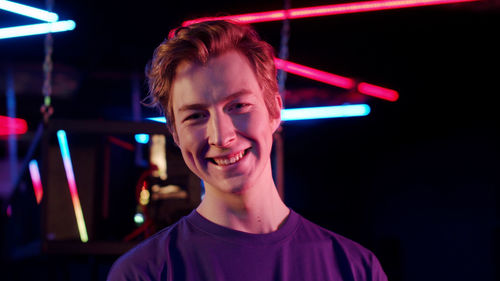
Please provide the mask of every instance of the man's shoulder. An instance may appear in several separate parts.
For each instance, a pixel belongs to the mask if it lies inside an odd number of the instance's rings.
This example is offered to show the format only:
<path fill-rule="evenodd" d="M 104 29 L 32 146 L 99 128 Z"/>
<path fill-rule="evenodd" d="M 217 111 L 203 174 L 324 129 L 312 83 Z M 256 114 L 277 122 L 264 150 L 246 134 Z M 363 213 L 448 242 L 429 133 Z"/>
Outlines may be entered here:
<path fill-rule="evenodd" d="M 116 280 L 142 280 L 151 278 L 150 274 L 154 273 L 158 273 L 162 271 L 168 258 L 167 248 L 177 234 L 178 230 L 184 219 L 181 219 L 180 221 L 159 231 L 152 236 L 143 241 L 121 256 L 115 261 L 109 273 L 107 280 L 111 281 Z"/>
<path fill-rule="evenodd" d="M 361 244 L 342 235 L 327 229 L 319 225 L 304 218 L 302 218 L 302 226 L 298 234 L 299 236 L 303 235 L 302 239 L 319 243 L 325 249 L 330 248 L 338 263 L 342 264 L 347 268 L 352 271 L 351 274 L 359 277 L 355 280 L 387 280 L 379 261 L 373 252 Z"/>
<path fill-rule="evenodd" d="M 301 216 L 302 226 L 300 229 L 299 235 L 303 235 L 308 239 L 316 241 L 328 241 L 332 242 L 334 246 L 340 247 L 347 251 L 351 253 L 367 255 L 365 254 L 371 254 L 371 251 L 366 248 L 362 245 L 346 237 L 331 230 L 325 228 Z"/>

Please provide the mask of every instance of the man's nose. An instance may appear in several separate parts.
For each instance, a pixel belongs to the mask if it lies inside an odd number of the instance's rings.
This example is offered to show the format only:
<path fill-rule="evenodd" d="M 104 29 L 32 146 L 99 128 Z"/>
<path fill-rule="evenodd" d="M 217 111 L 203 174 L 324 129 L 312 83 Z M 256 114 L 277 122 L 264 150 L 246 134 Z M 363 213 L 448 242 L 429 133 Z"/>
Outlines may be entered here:
<path fill-rule="evenodd" d="M 211 116 L 208 127 L 208 134 L 209 144 L 219 147 L 227 147 L 231 145 L 235 141 L 236 137 L 235 128 L 232 119 L 227 114 L 223 113 L 218 113 Z"/>

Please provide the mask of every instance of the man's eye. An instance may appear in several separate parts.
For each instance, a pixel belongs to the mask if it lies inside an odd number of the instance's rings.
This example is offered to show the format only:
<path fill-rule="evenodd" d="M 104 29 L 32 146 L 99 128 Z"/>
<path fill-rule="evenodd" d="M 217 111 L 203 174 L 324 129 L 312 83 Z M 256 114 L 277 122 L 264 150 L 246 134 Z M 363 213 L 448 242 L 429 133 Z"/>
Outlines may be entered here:
<path fill-rule="evenodd" d="M 243 111 L 249 108 L 250 106 L 250 104 L 246 103 L 237 103 L 233 104 L 230 108 L 230 110 Z"/>
<path fill-rule="evenodd" d="M 188 121 L 192 120 L 195 121 L 200 119 L 203 118 L 203 114 L 201 113 L 194 113 L 196 114 L 192 114 L 188 116 L 183 120 Z"/>

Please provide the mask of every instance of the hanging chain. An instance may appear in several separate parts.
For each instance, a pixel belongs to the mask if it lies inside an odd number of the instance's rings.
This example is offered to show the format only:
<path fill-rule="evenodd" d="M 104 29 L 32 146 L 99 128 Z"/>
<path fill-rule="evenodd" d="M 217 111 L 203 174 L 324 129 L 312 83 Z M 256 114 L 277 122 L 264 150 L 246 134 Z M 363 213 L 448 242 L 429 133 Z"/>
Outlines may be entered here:
<path fill-rule="evenodd" d="M 42 89 L 44 99 L 43 104 L 41 107 L 41 111 L 43 115 L 44 121 L 46 124 L 49 118 L 53 112 L 53 108 L 51 104 L 52 86 L 52 79 L 53 63 L 52 59 L 53 47 L 53 38 L 51 33 L 47 33 L 45 37 L 44 45 L 45 55 L 43 66 L 43 71 L 44 79 Z M 46 0 L 47 11 L 51 12 L 54 2 L 53 0 Z"/>
<path fill-rule="evenodd" d="M 279 58 L 283 60 L 287 60 L 289 54 L 288 47 L 288 43 L 290 35 L 290 22 L 288 16 L 289 11 L 291 7 L 290 0 L 284 0 L 284 9 L 286 17 L 283 22 L 281 33 L 281 40 L 280 45 Z M 287 75 L 285 71 L 279 69 L 278 74 L 279 91 L 283 101 L 284 102 L 285 97 L 285 93 L 286 87 L 285 87 Z"/>

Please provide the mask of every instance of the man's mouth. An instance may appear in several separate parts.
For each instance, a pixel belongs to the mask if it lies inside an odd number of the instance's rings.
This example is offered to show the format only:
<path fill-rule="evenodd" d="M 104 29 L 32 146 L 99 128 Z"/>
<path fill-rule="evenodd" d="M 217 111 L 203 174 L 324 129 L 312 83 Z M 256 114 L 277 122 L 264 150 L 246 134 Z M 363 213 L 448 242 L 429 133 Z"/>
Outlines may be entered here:
<path fill-rule="evenodd" d="M 250 149 L 246 149 L 237 153 L 225 156 L 226 157 L 220 157 L 208 158 L 211 162 L 219 166 L 228 166 L 234 164 L 238 162 L 246 155 L 249 150 Z"/>

